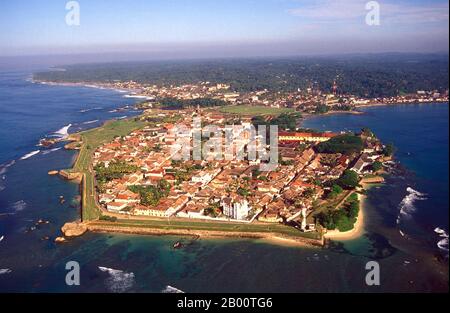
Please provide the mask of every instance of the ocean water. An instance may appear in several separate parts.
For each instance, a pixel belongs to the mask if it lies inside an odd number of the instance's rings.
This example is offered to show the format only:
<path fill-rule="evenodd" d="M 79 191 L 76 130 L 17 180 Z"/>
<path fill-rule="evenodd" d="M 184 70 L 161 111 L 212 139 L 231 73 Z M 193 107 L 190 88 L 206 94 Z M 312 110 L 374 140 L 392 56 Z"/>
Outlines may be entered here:
<path fill-rule="evenodd" d="M 448 263 L 436 243 L 441 237 L 432 231 L 434 226 L 448 231 L 448 201 L 446 210 L 444 197 L 434 196 L 440 190 L 448 196 L 448 163 L 436 160 L 430 166 L 441 164 L 441 169 L 435 170 L 435 176 L 426 176 L 433 171 L 425 169 L 421 177 L 414 159 L 407 162 L 409 153 L 426 156 L 430 141 L 435 140 L 433 150 L 448 155 L 448 138 L 425 138 L 426 147 L 417 148 L 399 145 L 399 156 L 405 154 L 405 165 L 409 170 L 402 171 L 403 178 L 394 176 L 386 186 L 371 189 L 366 210 L 367 219 L 366 234 L 362 238 L 344 243 L 337 242 L 323 249 L 281 246 L 258 240 L 214 240 L 182 238 L 187 245 L 178 251 L 172 248 L 173 243 L 181 238 L 102 234 L 90 233 L 60 245 L 53 243 L 54 238 L 60 235 L 60 228 L 65 222 L 78 218 L 80 209 L 78 185 L 47 175 L 48 170 L 68 168 L 76 156 L 73 151 L 43 149 L 35 146 L 39 139 L 67 131 L 71 132 L 98 125 L 105 120 L 138 113 L 130 112 L 108 113 L 134 101 L 117 92 L 89 88 L 40 85 L 27 81 L 30 71 L 0 72 L 0 221 L 0 282 L 0 292 L 164 292 L 172 287 L 187 292 L 438 292 L 448 291 Z M 396 224 L 400 204 L 407 195 L 409 186 L 423 193 L 426 200 L 409 201 L 418 209 L 412 215 L 413 222 L 420 216 L 426 216 L 426 221 Z M 419 107 L 417 112 L 412 105 L 407 110 L 420 121 L 426 117 L 425 111 L 441 110 L 431 120 L 435 130 L 446 134 L 448 130 L 448 109 L 443 106 Z M 309 121 L 332 129 L 330 121 L 335 121 L 332 127 L 359 127 L 358 118 L 367 118 L 383 108 L 376 108 L 366 115 L 354 116 L 354 125 L 333 116 Z M 379 262 L 381 267 L 381 286 L 369 286 L 365 285 L 366 263 L 372 260 Z M 68 286 L 65 282 L 68 261 L 78 261 L 81 267 L 81 286 Z M 368 125 L 387 141 L 396 141 L 397 133 L 386 128 L 384 134 L 375 125 Z M 432 201 L 430 212 L 423 213 L 421 206 Z M 437 179 L 446 174 L 447 190 Z M 39 219 L 48 220 L 48 224 L 35 225 Z M 399 234 L 400 225 L 410 239 Z M 433 180 L 436 186 L 427 187 L 428 180 Z M 58 201 L 61 195 L 68 201 L 62 204 Z M 417 144 L 421 143 L 421 136 L 416 136 Z"/>
<path fill-rule="evenodd" d="M 302 124 L 306 127 L 331 131 L 358 131 L 365 127 L 369 128 L 385 143 L 393 143 L 396 148 L 395 159 L 400 168 L 388 177 L 387 184 L 371 190 L 369 201 L 385 214 L 387 225 L 394 226 L 403 237 L 420 240 L 422 244 L 434 247 L 439 243 L 439 250 L 448 258 L 449 184 L 449 108 L 448 103 L 418 104 L 398 105 L 386 107 L 371 107 L 362 109 L 364 115 L 341 114 L 309 118 Z"/>

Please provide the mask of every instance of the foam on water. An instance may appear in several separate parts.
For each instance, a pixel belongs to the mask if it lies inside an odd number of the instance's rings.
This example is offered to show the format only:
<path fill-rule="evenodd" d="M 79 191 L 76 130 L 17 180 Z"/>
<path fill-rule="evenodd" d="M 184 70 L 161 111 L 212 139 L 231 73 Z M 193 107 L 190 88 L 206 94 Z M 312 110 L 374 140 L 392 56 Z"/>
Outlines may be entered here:
<path fill-rule="evenodd" d="M 125 95 L 122 97 L 127 98 L 133 98 L 140 99 L 151 100 L 154 98 L 152 97 L 145 96 L 139 95 Z"/>
<path fill-rule="evenodd" d="M 181 290 L 174 287 L 168 285 L 168 286 L 164 287 L 166 288 L 162 290 L 161 293 L 183 293 L 185 292 Z"/>
<path fill-rule="evenodd" d="M 449 234 L 444 230 L 438 227 L 433 231 L 436 233 L 442 238 L 437 244 L 438 248 L 447 253 L 446 255 L 448 258 L 449 246 Z"/>
<path fill-rule="evenodd" d="M 85 125 L 92 124 L 97 122 L 100 120 L 91 120 L 93 121 L 88 121 L 82 123 Z"/>
<path fill-rule="evenodd" d="M 58 137 L 65 138 L 69 135 L 68 131 L 69 129 L 72 125 L 73 124 L 68 124 L 70 125 L 67 125 L 56 131 L 54 134 L 58 136 Z"/>
<path fill-rule="evenodd" d="M 31 157 L 40 153 L 40 150 L 37 150 L 33 151 L 27 154 L 20 158 L 20 160 L 25 160 L 31 158 Z"/>
<path fill-rule="evenodd" d="M 88 109 L 83 109 L 78 112 L 82 113 L 86 113 L 94 110 L 100 110 L 104 108 L 101 107 L 96 107 Z"/>
<path fill-rule="evenodd" d="M 63 148 L 61 147 L 57 147 L 59 148 L 53 148 L 49 150 L 47 150 L 41 153 L 44 155 L 46 155 L 52 152 L 58 151 L 59 150 Z"/>
<path fill-rule="evenodd" d="M 416 206 L 415 208 L 414 203 L 417 201 L 422 201 L 427 199 L 425 194 L 419 192 L 408 186 L 407 191 L 408 193 L 403 199 L 399 205 L 399 214 L 397 218 L 397 224 L 400 224 L 402 217 L 406 217 L 409 218 L 416 210 Z"/>
<path fill-rule="evenodd" d="M 0 269 L 0 275 L 8 274 L 12 272 L 10 269 Z"/>
<path fill-rule="evenodd" d="M 7 172 L 8 168 L 15 164 L 15 160 L 13 160 L 8 163 L 0 165 L 0 175 L 4 175 Z"/>
<path fill-rule="evenodd" d="M 129 290 L 133 287 L 134 283 L 135 276 L 133 272 L 128 273 L 121 270 L 114 269 L 103 267 L 98 267 L 101 271 L 109 274 L 109 277 L 105 281 L 106 286 L 109 291 L 119 293 L 125 292 Z"/>
<path fill-rule="evenodd" d="M 11 210 L 12 208 L 15 212 L 19 212 L 22 211 L 27 207 L 27 203 L 23 200 L 20 200 L 16 202 L 11 206 Z"/>

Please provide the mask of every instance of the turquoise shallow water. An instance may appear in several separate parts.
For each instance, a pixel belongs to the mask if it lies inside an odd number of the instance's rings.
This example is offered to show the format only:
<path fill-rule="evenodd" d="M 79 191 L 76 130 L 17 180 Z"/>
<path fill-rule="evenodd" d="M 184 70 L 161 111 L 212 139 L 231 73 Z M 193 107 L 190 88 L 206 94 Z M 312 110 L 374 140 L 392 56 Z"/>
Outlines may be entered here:
<path fill-rule="evenodd" d="M 440 218 L 429 217 L 425 225 L 415 223 L 403 226 L 408 233 L 422 235 L 406 239 L 400 235 L 395 221 L 399 205 L 406 193 L 406 185 L 411 184 L 439 203 L 429 190 L 420 187 L 420 176 L 416 173 L 404 173 L 404 178 L 393 177 L 385 187 L 370 190 L 367 212 L 367 235 L 359 239 L 325 249 L 316 249 L 279 246 L 253 240 L 196 240 L 184 239 L 188 244 L 184 249 L 174 250 L 170 247 L 179 237 L 154 237 L 123 235 L 89 234 L 62 245 L 55 245 L 52 240 L 60 234 L 59 228 L 67 221 L 75 219 L 79 215 L 78 186 L 47 175 L 47 170 L 68 168 L 76 154 L 62 149 L 46 154 L 42 152 L 25 160 L 19 160 L 22 156 L 37 149 L 35 145 L 40 138 L 68 124 L 73 124 L 73 131 L 81 127 L 89 127 L 84 122 L 98 119 L 100 121 L 120 115 L 107 112 L 131 102 L 115 92 L 95 89 L 36 85 L 25 81 L 29 73 L 0 73 L 0 163 L 4 165 L 16 160 L 10 167 L 2 167 L 0 199 L 0 235 L 5 237 L 0 243 L 0 269 L 9 270 L 0 275 L 0 291 L 43 292 L 160 292 L 169 285 L 187 292 L 322 292 L 444 291 L 448 289 L 448 272 L 446 263 L 437 262 L 433 256 L 442 252 L 435 246 L 438 238 L 431 230 L 449 214 L 440 207 L 430 209 L 440 213 Z M 382 270 L 382 284 L 378 287 L 369 287 L 364 284 L 366 262 L 374 259 L 380 262 Z M 76 260 L 81 266 L 81 286 L 73 287 L 65 285 L 65 263 Z M 36 230 L 29 231 L 40 217 L 51 222 L 47 225 L 39 225 Z M 426 141 L 446 142 L 448 155 L 448 139 L 426 137 Z M 416 152 L 399 146 L 399 153 L 422 153 L 418 147 Z M 386 131 L 384 140 L 395 140 L 394 132 Z M 336 121 L 335 127 L 351 124 L 346 120 Z M 448 127 L 448 110 L 437 115 L 447 117 L 447 123 L 438 127 Z M 69 201 L 60 205 L 58 197 L 62 195 Z M 325 124 L 331 117 L 327 117 L 316 123 Z M 417 114 L 422 118 L 426 115 L 420 109 Z M 84 112 L 79 111 L 98 107 L 103 108 Z M 379 107 L 370 114 L 377 114 Z M 50 240 L 41 240 L 48 235 Z M 444 228 L 449 226 L 439 223 Z"/>

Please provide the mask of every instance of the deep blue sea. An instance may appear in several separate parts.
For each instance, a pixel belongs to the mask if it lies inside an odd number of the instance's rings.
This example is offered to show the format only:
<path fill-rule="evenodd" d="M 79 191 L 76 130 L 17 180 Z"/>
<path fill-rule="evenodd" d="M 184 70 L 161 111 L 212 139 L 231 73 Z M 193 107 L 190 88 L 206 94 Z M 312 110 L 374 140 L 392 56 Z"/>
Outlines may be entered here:
<path fill-rule="evenodd" d="M 114 113 L 110 111 L 132 104 L 133 100 L 116 91 L 77 87 L 51 86 L 29 82 L 31 71 L 2 71 L 0 78 L 0 239 L 0 292 L 161 292 L 169 286 L 188 292 L 434 292 L 448 291 L 448 262 L 445 251 L 437 247 L 437 243 L 445 239 L 433 231 L 438 227 L 448 233 L 448 105 L 432 105 L 383 107 L 366 109 L 364 115 L 339 115 L 314 118 L 304 122 L 311 127 L 332 130 L 355 129 L 369 127 L 385 142 L 393 142 L 398 149 L 397 157 L 403 167 L 383 185 L 370 189 L 365 210 L 366 217 L 365 235 L 361 238 L 343 243 L 336 242 L 327 248 L 319 249 L 280 246 L 258 240 L 191 240 L 184 238 L 186 248 L 178 250 L 172 249 L 173 243 L 181 238 L 101 234 L 90 233 L 61 245 L 53 243 L 64 223 L 78 218 L 80 209 L 78 185 L 47 175 L 47 171 L 70 167 L 76 155 L 74 151 L 45 149 L 36 146 L 41 138 L 96 126 L 109 119 L 138 114 L 130 110 Z M 367 286 L 365 282 L 365 264 L 373 259 L 381 265 L 381 286 Z M 66 264 L 70 261 L 78 261 L 81 267 L 81 286 L 69 286 L 65 284 Z M 39 219 L 48 220 L 49 224 L 35 225 Z M 399 212 L 403 209 L 404 213 L 398 223 Z M 68 200 L 61 205 L 59 196 Z"/>
<path fill-rule="evenodd" d="M 368 127 L 385 143 L 393 143 L 396 148 L 395 158 L 405 171 L 388 179 L 396 188 L 388 187 L 389 191 L 397 194 L 404 201 L 397 208 L 402 211 L 400 215 L 398 229 L 407 232 L 401 227 L 412 223 L 419 224 L 407 231 L 421 233 L 423 238 L 433 238 L 435 229 L 440 228 L 448 234 L 449 206 L 449 105 L 445 104 L 413 104 L 363 108 L 364 115 L 343 114 L 315 117 L 306 120 L 302 126 L 316 129 L 332 131 L 359 131 L 364 127 Z M 382 188 L 380 193 L 384 193 L 386 188 Z M 393 214 L 396 222 L 398 217 Z"/>

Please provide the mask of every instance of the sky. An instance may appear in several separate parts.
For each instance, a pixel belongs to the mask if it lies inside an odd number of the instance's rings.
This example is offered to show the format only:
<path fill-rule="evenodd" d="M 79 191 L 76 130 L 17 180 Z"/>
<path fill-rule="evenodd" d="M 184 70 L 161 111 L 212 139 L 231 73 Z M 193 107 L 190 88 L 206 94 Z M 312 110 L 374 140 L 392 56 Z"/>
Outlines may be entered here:
<path fill-rule="evenodd" d="M 8 0 L 0 2 L 0 56 L 79 54 L 93 54 L 130 56 L 154 58 L 175 57 L 254 56 L 394 52 L 448 52 L 449 20 L 449 0 L 377 0 L 380 10 L 380 25 L 367 25 L 365 16 L 371 11 L 366 9 L 367 0 L 126 0 L 77 0 L 80 8 L 79 25 L 67 25 L 65 16 L 72 12 L 66 9 L 67 0 Z"/>

